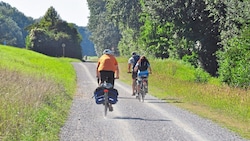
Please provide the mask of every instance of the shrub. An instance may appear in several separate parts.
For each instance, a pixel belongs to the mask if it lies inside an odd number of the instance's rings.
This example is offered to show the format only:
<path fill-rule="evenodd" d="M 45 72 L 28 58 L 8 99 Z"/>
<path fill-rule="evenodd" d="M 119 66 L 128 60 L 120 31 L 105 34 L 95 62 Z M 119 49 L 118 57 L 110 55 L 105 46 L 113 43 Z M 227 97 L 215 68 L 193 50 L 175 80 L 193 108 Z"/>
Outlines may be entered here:
<path fill-rule="evenodd" d="M 210 80 L 210 75 L 201 68 L 200 67 L 196 69 L 195 72 L 195 81 L 198 82 L 204 83 L 208 82 L 209 78 Z"/>

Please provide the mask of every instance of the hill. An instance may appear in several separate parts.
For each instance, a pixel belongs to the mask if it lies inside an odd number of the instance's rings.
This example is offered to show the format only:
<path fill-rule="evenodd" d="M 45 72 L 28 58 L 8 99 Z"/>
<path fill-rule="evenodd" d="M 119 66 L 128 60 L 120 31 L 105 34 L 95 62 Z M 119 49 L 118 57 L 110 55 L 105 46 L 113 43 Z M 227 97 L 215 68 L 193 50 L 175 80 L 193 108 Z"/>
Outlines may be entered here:
<path fill-rule="evenodd" d="M 78 32 L 81 34 L 82 38 L 81 46 L 82 48 L 82 55 L 85 56 L 96 56 L 96 54 L 93 42 L 89 39 L 91 33 L 88 31 L 87 27 L 77 27 Z"/>
<path fill-rule="evenodd" d="M 68 58 L 53 58 L 29 50 L 0 45 L 0 123 L 0 140 L 58 140 L 58 134 L 68 114 L 68 111 L 71 105 L 72 97 L 76 89 L 75 72 L 70 62 L 73 61 L 79 61 Z"/>
<path fill-rule="evenodd" d="M 8 4 L 3 2 L 0 2 L 0 24 L 1 22 L 0 29 L 0 43 L 4 44 L 13 45 L 11 46 L 21 47 L 21 48 L 25 47 L 25 39 L 28 34 L 28 33 L 25 29 L 27 26 L 35 22 L 35 20 L 34 19 L 30 17 L 26 17 L 23 13 L 12 7 Z"/>

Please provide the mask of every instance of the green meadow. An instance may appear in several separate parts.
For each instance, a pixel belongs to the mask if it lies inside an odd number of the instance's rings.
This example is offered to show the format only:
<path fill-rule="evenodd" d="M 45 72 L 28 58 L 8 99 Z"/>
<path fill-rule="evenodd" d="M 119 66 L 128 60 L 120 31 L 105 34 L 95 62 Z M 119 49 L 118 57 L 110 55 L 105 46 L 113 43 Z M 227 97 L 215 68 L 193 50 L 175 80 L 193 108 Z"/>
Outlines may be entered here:
<path fill-rule="evenodd" d="M 2 46 L 0 44 L 0 121 L 0 140 L 10 140 L 14 141 L 25 140 L 58 140 L 58 134 L 68 115 L 68 113 L 76 87 L 76 74 L 70 62 L 79 61 L 68 58 L 52 58 L 29 50 L 11 47 Z"/>
<path fill-rule="evenodd" d="M 166 101 L 166 102 L 188 110 L 203 117 L 207 118 L 237 133 L 246 138 L 250 139 L 250 91 L 235 88 L 231 88 L 227 86 L 220 83 L 219 79 L 211 77 L 200 69 L 195 69 L 191 66 L 181 61 L 168 59 L 167 60 L 155 59 L 149 59 L 152 69 L 152 73 L 149 77 L 149 93 L 157 97 Z M 127 72 L 127 58 L 117 58 L 119 59 L 121 74 L 120 79 L 126 83 L 131 84 L 131 78 L 129 74 L 123 72 Z"/>
<path fill-rule="evenodd" d="M 0 45 L 0 140 L 11 140 L 15 141 L 24 140 L 34 141 L 41 140 L 59 140 L 59 136 L 60 128 L 63 126 L 68 114 L 74 94 L 76 91 L 76 75 L 73 67 L 70 62 L 80 61 L 68 58 L 59 58 L 49 57 L 29 50 L 10 47 Z M 245 138 L 250 139 L 250 94 L 249 90 L 244 90 L 235 88 L 231 88 L 223 84 L 216 78 L 211 77 L 200 69 L 195 69 L 191 66 L 180 61 L 168 59 L 169 60 L 154 59 L 150 59 L 153 72 L 149 79 L 149 93 L 169 103 L 188 110 L 205 118 L 210 119 L 224 127 L 236 132 Z M 118 57 L 120 72 L 120 79 L 129 85 L 131 82 L 131 74 L 127 73 L 127 58 L 122 57 Z M 97 57 L 90 57 L 95 62 Z"/>

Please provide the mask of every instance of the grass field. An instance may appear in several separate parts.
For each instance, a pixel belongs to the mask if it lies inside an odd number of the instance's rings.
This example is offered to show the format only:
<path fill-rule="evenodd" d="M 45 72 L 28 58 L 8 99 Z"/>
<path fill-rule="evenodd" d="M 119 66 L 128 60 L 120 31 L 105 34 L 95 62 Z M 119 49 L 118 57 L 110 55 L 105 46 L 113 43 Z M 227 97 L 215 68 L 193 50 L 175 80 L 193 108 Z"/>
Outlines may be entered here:
<path fill-rule="evenodd" d="M 10 47 L 0 46 L 0 123 L 0 140 L 22 141 L 53 140 L 58 140 L 58 134 L 68 115 L 68 113 L 76 87 L 76 74 L 70 62 L 75 60 L 67 58 L 54 58 L 39 54 L 28 50 Z"/>
<path fill-rule="evenodd" d="M 76 75 L 71 63 L 78 60 L 67 58 L 57 58 L 49 57 L 28 50 L 3 46 L 0 45 L 0 141 L 9 140 L 13 141 L 26 140 L 32 141 L 43 140 L 59 140 L 58 134 L 67 117 L 76 88 Z M 200 70 L 196 70 L 189 65 L 180 61 L 170 60 L 150 59 L 151 65 L 154 73 L 149 78 L 149 93 L 171 104 L 181 107 L 199 115 L 210 119 L 218 123 L 222 126 L 226 127 L 246 138 L 250 139 L 250 94 L 249 90 L 244 90 L 233 88 L 220 84 L 219 80 L 211 77 Z M 131 83 L 130 74 L 127 74 L 127 58 L 119 57 L 120 79 L 129 84 Z M 97 60 L 96 56 L 89 59 Z"/>
<path fill-rule="evenodd" d="M 231 88 L 220 83 L 221 82 L 217 79 L 209 76 L 205 73 L 200 70 L 195 69 L 189 65 L 177 60 L 170 60 L 150 59 L 153 74 L 149 76 L 149 93 L 161 99 L 166 100 L 166 102 L 170 103 L 188 110 L 201 116 L 212 120 L 216 122 L 222 126 L 228 128 L 246 138 L 250 139 L 250 91 L 235 88 Z M 130 74 L 127 74 L 127 58 L 119 58 L 121 77 L 120 75 L 121 80 L 129 84 L 131 83 Z"/>

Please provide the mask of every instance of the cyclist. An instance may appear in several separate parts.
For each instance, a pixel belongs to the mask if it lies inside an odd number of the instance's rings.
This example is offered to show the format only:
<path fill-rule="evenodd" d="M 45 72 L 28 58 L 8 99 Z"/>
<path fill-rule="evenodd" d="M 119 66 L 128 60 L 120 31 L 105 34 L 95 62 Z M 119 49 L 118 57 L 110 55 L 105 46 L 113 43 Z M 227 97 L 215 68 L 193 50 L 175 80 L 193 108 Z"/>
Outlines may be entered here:
<path fill-rule="evenodd" d="M 108 77 L 107 83 L 111 83 L 114 87 L 114 79 L 119 79 L 119 70 L 118 63 L 115 57 L 110 49 L 105 49 L 103 52 L 103 54 L 99 59 L 97 64 L 96 75 L 99 80 L 99 84 L 103 83 Z M 112 104 L 109 104 L 109 111 L 113 111 L 113 109 Z"/>
<path fill-rule="evenodd" d="M 132 96 L 135 96 L 135 89 L 136 81 L 137 73 L 138 72 L 134 71 L 134 68 L 137 62 L 140 58 L 139 54 L 138 56 L 136 52 L 132 52 L 132 56 L 129 58 L 128 63 L 128 73 L 131 73 L 131 69 L 132 71 Z"/>
<path fill-rule="evenodd" d="M 138 73 L 137 74 L 138 80 L 140 80 L 140 77 L 148 77 L 150 73 L 151 74 L 152 74 L 152 70 L 150 64 L 148 60 L 145 56 L 141 56 L 139 60 L 138 61 L 135 66 L 134 71 Z M 137 90 L 139 93 L 140 88 L 138 84 Z M 146 90 L 146 94 L 148 92 L 147 88 Z M 147 84 L 148 86 L 148 81 Z M 139 82 L 140 84 L 140 81 Z"/>

